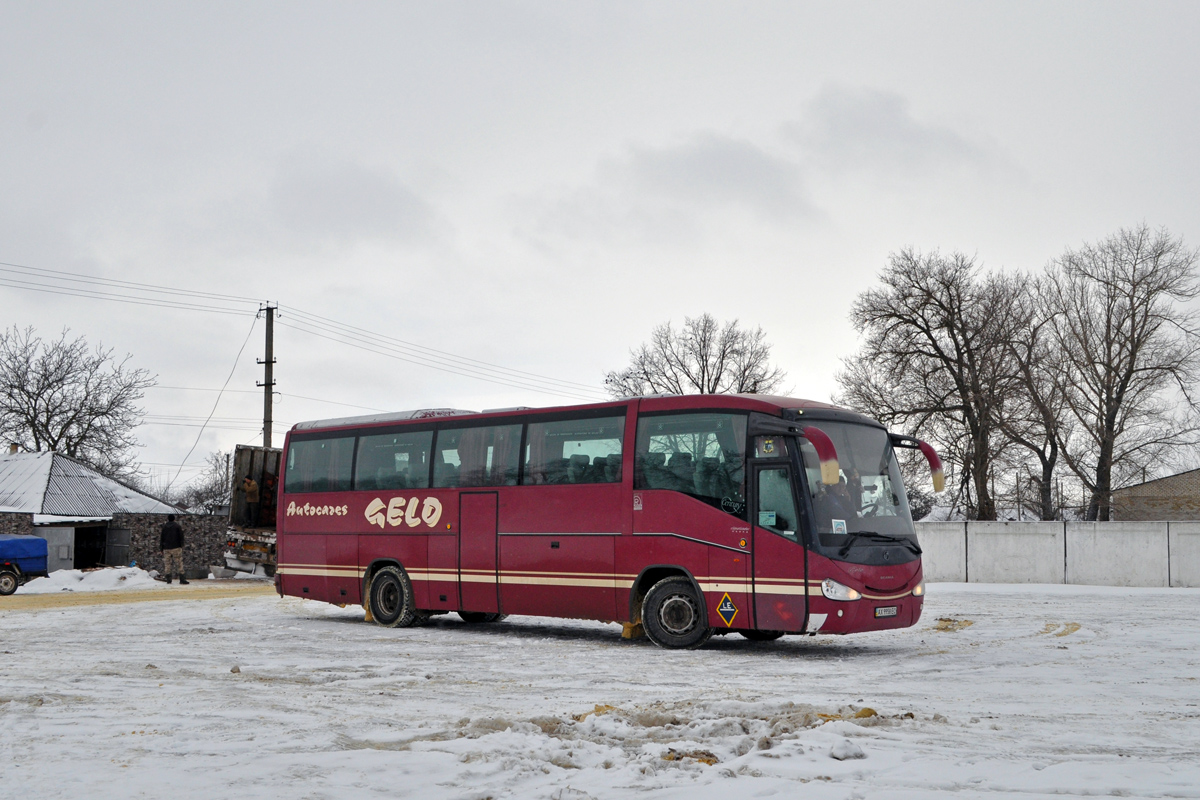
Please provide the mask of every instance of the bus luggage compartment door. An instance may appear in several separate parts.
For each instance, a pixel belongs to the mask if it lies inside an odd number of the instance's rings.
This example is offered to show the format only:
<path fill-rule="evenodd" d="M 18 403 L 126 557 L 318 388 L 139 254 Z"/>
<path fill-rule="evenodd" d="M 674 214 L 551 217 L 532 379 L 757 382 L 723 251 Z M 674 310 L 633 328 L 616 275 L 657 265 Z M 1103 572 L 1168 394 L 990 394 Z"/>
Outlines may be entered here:
<path fill-rule="evenodd" d="M 465 493 L 460 494 L 459 533 L 459 574 L 462 611 L 499 613 L 497 570 L 497 494 L 493 492 L 483 493 Z"/>

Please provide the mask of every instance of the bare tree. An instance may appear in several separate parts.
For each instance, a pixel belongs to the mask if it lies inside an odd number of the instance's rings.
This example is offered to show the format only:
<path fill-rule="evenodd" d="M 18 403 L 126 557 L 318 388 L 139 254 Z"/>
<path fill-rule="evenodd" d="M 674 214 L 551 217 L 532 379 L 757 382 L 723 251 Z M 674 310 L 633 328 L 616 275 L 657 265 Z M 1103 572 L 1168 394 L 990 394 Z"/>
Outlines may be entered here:
<path fill-rule="evenodd" d="M 183 493 L 182 504 L 189 509 L 202 511 L 209 514 L 215 514 L 221 507 L 230 504 L 231 479 L 230 466 L 231 452 L 214 451 L 207 456 L 205 469 L 200 475 L 191 481 Z"/>
<path fill-rule="evenodd" d="M 1066 251 L 1051 267 L 1046 284 L 1055 308 L 1054 334 L 1063 362 L 1065 408 L 1076 426 L 1075 437 L 1063 443 L 1063 459 L 1090 493 L 1086 518 L 1107 521 L 1111 516 L 1111 491 L 1172 449 L 1196 444 L 1194 388 L 1200 363 L 1200 343 L 1196 314 L 1176 305 L 1200 296 L 1194 268 L 1199 254 L 1163 229 L 1155 231 L 1144 225 L 1119 232 L 1096 244 Z"/>
<path fill-rule="evenodd" d="M 1028 464 L 1016 463 L 1015 489 L 1018 506 L 1034 508 L 1041 520 L 1053 520 L 1061 515 L 1054 496 L 1055 477 L 1061 453 L 1061 443 L 1070 440 L 1073 428 L 1065 410 L 1064 363 L 1054 333 L 1055 306 L 1047 300 L 1049 296 L 1047 281 L 1018 279 L 1018 291 L 1004 313 L 1011 317 L 1009 346 L 1012 358 L 1009 363 L 1015 371 L 1014 379 L 1019 389 L 1003 398 L 995 421 L 1007 438 L 1025 450 L 1036 463 L 1032 470 Z M 1022 494 L 1023 486 L 1031 490 Z"/>
<path fill-rule="evenodd" d="M 133 434 L 144 413 L 136 404 L 155 381 L 147 370 L 129 367 L 130 356 L 114 360 L 111 349 L 89 348 L 83 337 L 68 341 L 66 328 L 55 342 L 43 342 L 30 326 L 23 331 L 15 328 L 0 332 L 0 434 L 29 451 L 55 451 L 89 464 L 105 474 L 126 478 L 132 473 L 133 457 L 130 451 L 138 444 Z"/>
<path fill-rule="evenodd" d="M 837 377 L 844 390 L 836 400 L 938 444 L 948 462 L 957 466 L 960 479 L 955 498 L 973 519 L 995 519 L 997 513 L 990 479 L 1005 442 L 995 421 L 1016 386 L 1010 343 L 1015 337 L 1017 323 L 1007 311 L 1022 291 L 1022 279 L 991 273 L 982 276 L 973 258 L 957 253 L 946 256 L 907 249 L 893 255 L 881 277 L 883 285 L 860 294 L 850 318 L 867 339 L 858 353 L 845 361 L 845 370 Z"/>
<path fill-rule="evenodd" d="M 650 341 L 631 351 L 631 364 L 624 369 L 607 373 L 605 379 L 609 392 L 615 397 L 662 394 L 768 393 L 778 387 L 786 373 L 769 363 L 771 349 L 761 328 L 752 330 L 740 328 L 737 319 L 720 325 L 709 313 L 696 318 L 686 318 L 682 328 L 676 332 L 669 321 L 655 328 Z"/>

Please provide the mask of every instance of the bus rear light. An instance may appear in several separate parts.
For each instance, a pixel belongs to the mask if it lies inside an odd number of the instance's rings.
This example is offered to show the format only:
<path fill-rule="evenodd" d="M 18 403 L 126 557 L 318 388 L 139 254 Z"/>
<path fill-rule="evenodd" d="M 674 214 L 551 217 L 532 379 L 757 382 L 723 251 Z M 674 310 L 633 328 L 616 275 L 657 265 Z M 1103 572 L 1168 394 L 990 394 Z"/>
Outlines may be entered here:
<path fill-rule="evenodd" d="M 944 491 L 945 483 L 943 468 L 942 463 L 938 455 L 932 446 L 923 441 L 919 441 L 918 446 L 920 450 L 925 456 L 930 465 L 934 490 L 939 493 Z"/>
<path fill-rule="evenodd" d="M 801 431 L 802 435 L 810 441 L 816 451 L 820 461 L 821 477 L 822 483 L 828 485 L 838 485 L 840 477 L 838 459 L 836 449 L 830 437 L 818 428 L 811 426 L 806 426 Z"/>
<path fill-rule="evenodd" d="M 823 580 L 821 587 L 823 595 L 829 599 L 839 601 L 855 601 L 861 599 L 861 593 L 854 589 L 828 578 Z"/>

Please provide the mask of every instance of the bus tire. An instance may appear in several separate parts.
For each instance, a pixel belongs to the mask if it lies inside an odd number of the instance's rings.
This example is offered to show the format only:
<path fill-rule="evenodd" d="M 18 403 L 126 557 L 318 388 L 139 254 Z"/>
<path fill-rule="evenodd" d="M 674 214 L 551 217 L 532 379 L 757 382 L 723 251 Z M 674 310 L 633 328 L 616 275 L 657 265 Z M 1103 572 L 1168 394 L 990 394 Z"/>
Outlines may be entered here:
<path fill-rule="evenodd" d="M 2 570 L 0 573 L 0 596 L 12 595 L 17 589 L 20 584 L 17 574 L 9 570 Z"/>
<path fill-rule="evenodd" d="M 499 622 L 506 618 L 507 615 L 496 613 L 459 611 L 458 614 L 463 621 L 470 624 L 493 623 Z"/>
<path fill-rule="evenodd" d="M 765 642 L 777 640 L 785 634 L 781 631 L 757 630 L 739 630 L 738 633 L 748 640 L 758 642 Z"/>
<path fill-rule="evenodd" d="M 377 624 L 386 627 L 409 627 L 423 621 L 424 617 L 415 608 L 412 586 L 407 574 L 400 568 L 393 566 L 386 566 L 377 571 L 371 579 L 368 598 L 372 617 Z"/>
<path fill-rule="evenodd" d="M 676 649 L 690 649 L 698 647 L 707 641 L 712 635 L 712 629 L 708 627 L 706 607 L 687 578 L 679 575 L 660 580 L 648 591 L 643 601 L 642 614 L 643 627 L 648 638 L 660 647 Z"/>

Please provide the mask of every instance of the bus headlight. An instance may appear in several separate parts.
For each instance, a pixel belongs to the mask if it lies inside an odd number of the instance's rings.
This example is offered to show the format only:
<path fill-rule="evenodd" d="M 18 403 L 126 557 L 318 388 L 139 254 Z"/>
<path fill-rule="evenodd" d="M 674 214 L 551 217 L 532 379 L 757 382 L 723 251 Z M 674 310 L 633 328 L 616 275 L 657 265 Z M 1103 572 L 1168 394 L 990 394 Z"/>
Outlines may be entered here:
<path fill-rule="evenodd" d="M 821 586 L 823 595 L 828 599 L 840 601 L 853 601 L 861 599 L 861 593 L 854 589 L 827 578 L 823 580 Z"/>
<path fill-rule="evenodd" d="M 925 591 L 925 585 L 923 580 L 912 591 L 912 595 L 916 597 L 920 597 L 924 595 Z"/>

